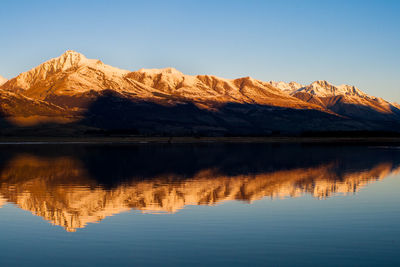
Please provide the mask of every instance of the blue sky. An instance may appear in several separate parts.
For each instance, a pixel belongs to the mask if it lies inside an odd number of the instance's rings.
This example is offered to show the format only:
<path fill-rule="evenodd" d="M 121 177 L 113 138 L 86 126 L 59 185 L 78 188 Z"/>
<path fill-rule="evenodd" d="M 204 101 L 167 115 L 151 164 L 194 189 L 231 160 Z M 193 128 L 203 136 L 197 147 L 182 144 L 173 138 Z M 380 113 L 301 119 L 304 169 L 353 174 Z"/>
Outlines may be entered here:
<path fill-rule="evenodd" d="M 370 94 L 383 97 L 391 101 L 400 102 L 400 1 L 283 1 L 205 1 L 117 1 L 43 1 L 1 0 L 0 8 L 0 75 L 10 78 L 70 49 L 80 52 L 91 58 L 97 58 L 108 64 L 126 69 L 174 67 L 186 74 L 211 74 L 228 78 L 248 76 L 263 80 L 297 81 L 303 83 L 309 83 L 315 80 L 324 79 L 336 84 L 349 83 Z"/>

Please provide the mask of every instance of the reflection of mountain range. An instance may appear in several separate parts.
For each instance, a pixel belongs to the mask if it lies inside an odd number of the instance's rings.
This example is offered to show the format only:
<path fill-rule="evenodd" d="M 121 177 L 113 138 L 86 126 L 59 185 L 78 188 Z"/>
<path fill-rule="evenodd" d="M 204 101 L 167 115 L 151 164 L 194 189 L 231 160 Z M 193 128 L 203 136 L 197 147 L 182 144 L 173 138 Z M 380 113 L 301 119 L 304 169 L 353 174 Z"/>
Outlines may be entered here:
<path fill-rule="evenodd" d="M 294 82 L 265 82 L 248 77 L 233 79 L 226 79 L 208 75 L 186 75 L 173 68 L 159 69 L 143 69 L 133 72 L 116 68 L 105 64 L 99 60 L 88 59 L 82 54 L 72 51 L 68 51 L 59 57 L 50 60 L 9 80 L 0 79 L 0 114 L 9 129 L 5 133 L 20 127 L 34 126 L 40 124 L 53 124 L 77 133 L 107 130 L 128 130 L 132 133 L 161 134 L 245 134 L 270 134 L 277 131 L 288 133 L 297 133 L 307 131 L 389 130 L 400 131 L 400 105 L 376 97 L 370 96 L 353 86 L 345 85 L 335 86 L 325 81 L 317 81 L 304 86 Z"/>
<path fill-rule="evenodd" d="M 266 197 L 276 198 L 301 196 L 306 193 L 318 198 L 325 198 L 338 193 L 352 193 L 369 183 L 381 179 L 394 172 L 400 171 L 400 151 L 354 147 L 349 149 L 328 147 L 324 148 L 317 147 L 283 146 L 248 146 L 250 157 L 240 153 L 244 146 L 233 145 L 229 146 L 185 146 L 179 147 L 157 146 L 136 146 L 128 148 L 108 147 L 86 147 L 66 148 L 56 152 L 51 148 L 47 150 L 23 149 L 9 156 L 7 149 L 0 154 L 0 198 L 12 203 L 70 231 L 83 227 L 88 223 L 97 222 L 108 216 L 133 209 L 145 212 L 175 212 L 187 205 L 212 205 L 228 200 L 240 200 L 249 202 Z M 139 160 L 139 156 L 144 162 L 153 157 L 153 172 L 147 171 L 149 166 L 131 164 Z M 170 164 L 157 161 L 165 158 L 171 158 Z M 293 163 L 292 159 L 302 155 L 304 157 Z M 209 154 L 208 159 L 196 158 L 205 154 Z M 102 163 L 108 161 L 108 166 Z"/>

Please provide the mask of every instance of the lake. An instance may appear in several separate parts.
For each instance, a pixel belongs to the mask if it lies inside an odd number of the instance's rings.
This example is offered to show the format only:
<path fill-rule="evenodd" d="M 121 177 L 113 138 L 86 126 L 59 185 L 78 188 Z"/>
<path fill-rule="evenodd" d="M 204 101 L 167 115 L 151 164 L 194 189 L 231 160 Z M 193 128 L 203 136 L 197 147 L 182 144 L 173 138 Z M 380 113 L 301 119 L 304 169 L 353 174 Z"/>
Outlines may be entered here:
<path fill-rule="evenodd" d="M 0 146 L 0 266 L 250 266 L 353 266 L 400 265 L 400 147 L 379 145 L 303 144 L 208 144 L 74 144 L 17 144 Z"/>

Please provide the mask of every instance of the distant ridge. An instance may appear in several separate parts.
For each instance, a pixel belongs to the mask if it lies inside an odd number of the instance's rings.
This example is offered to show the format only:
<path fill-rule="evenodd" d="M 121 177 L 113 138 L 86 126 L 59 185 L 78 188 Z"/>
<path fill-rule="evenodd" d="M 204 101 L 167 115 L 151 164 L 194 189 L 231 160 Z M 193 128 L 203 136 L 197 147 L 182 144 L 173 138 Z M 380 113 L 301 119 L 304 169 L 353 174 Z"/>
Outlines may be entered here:
<path fill-rule="evenodd" d="M 213 134 L 270 134 L 274 132 L 334 131 L 365 131 L 397 130 L 400 123 L 400 114 L 399 105 L 366 94 L 354 86 L 346 85 L 335 86 L 326 81 L 320 80 L 305 86 L 295 82 L 266 82 L 247 77 L 235 79 L 225 79 L 210 75 L 188 76 L 173 68 L 157 69 L 141 69 L 137 71 L 122 70 L 105 64 L 99 60 L 89 59 L 77 52 L 69 50 L 59 57 L 51 59 L 30 70 L 4 82 L 0 87 L 2 97 L 9 100 L 12 105 L 1 103 L 2 117 L 14 117 L 13 122 L 24 120 L 37 116 L 53 117 L 61 117 L 74 125 L 67 126 L 73 128 L 78 125 L 96 129 L 133 129 L 151 134 L 194 134 L 198 133 Z M 35 108 L 22 108 L 31 105 Z"/>

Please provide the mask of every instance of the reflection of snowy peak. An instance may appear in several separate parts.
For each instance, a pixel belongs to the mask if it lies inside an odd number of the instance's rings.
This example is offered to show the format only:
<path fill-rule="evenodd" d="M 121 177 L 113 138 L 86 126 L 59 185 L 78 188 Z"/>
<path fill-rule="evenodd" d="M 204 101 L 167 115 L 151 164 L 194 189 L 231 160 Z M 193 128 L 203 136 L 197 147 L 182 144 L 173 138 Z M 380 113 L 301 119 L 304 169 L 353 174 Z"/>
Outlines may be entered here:
<path fill-rule="evenodd" d="M 133 177 L 124 183 L 110 189 L 105 188 L 97 183 L 90 175 L 82 162 L 77 159 L 68 157 L 42 158 L 27 154 L 12 159 L 1 171 L 1 176 L 3 180 L 0 184 L 0 209 L 2 204 L 8 202 L 17 204 L 20 208 L 42 217 L 55 225 L 59 225 L 72 232 L 84 227 L 89 223 L 97 222 L 107 217 L 133 209 L 148 212 L 158 213 L 163 212 L 174 213 L 188 205 L 212 205 L 231 200 L 254 201 L 264 197 L 275 198 L 296 197 L 306 194 L 310 194 L 314 197 L 321 199 L 340 193 L 344 194 L 357 192 L 361 188 L 372 182 L 383 179 L 392 173 L 400 171 L 397 165 L 391 162 L 375 162 L 367 169 L 350 169 L 343 172 L 338 171 L 338 165 L 334 161 L 312 167 L 302 168 L 294 168 L 253 174 L 227 175 L 221 174 L 212 169 L 201 169 L 185 180 L 178 174 L 172 174 L 156 176 L 149 179 L 137 179 Z"/>
<path fill-rule="evenodd" d="M 0 195 L 0 208 L 4 205 L 6 204 L 6 200 Z"/>

